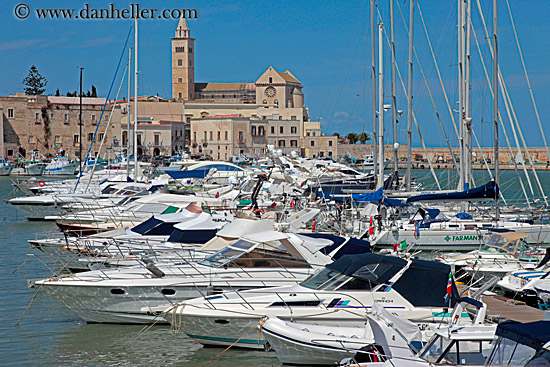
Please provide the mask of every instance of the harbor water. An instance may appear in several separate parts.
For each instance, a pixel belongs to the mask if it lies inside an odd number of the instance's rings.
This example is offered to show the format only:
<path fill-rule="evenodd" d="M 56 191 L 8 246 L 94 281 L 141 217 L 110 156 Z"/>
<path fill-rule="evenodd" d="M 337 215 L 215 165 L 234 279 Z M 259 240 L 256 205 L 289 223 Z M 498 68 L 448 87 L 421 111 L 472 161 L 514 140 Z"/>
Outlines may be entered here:
<path fill-rule="evenodd" d="M 204 348 L 181 333 L 173 336 L 168 326 L 155 326 L 142 333 L 143 325 L 118 325 L 86 324 L 59 303 L 37 289 L 27 287 L 27 280 L 48 277 L 52 272 L 48 267 L 48 263 L 30 248 L 27 241 L 31 239 L 47 237 L 50 232 L 55 230 L 54 224 L 49 222 L 29 222 L 11 206 L 1 201 L 0 209 L 0 365 L 5 366 L 203 366 L 224 350 L 220 348 Z M 230 349 L 213 362 L 209 366 L 281 366 L 274 354 L 261 351 Z M 522 190 L 514 170 L 501 173 L 501 185 L 507 199 L 512 202 L 522 198 Z M 434 181 L 427 170 L 415 170 L 414 175 L 428 188 L 434 188 Z M 12 190 L 10 178 L 1 177 L 0 182 L 0 198 L 5 199 Z M 544 189 L 550 192 L 550 172 L 539 172 L 539 178 Z M 485 184 L 489 179 L 487 172 L 475 171 L 476 185 Z M 437 171 L 442 184 L 449 178 L 445 172 Z M 535 186 L 535 194 L 539 193 Z"/>

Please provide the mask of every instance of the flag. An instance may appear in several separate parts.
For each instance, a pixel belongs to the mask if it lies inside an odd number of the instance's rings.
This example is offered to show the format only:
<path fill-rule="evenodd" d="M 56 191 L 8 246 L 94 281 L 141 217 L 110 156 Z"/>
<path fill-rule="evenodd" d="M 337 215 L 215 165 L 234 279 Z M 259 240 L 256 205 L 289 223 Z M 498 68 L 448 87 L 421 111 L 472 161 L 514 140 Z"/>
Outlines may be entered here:
<path fill-rule="evenodd" d="M 400 244 L 401 247 L 401 251 L 405 251 L 407 246 L 406 244 L 406 240 L 403 240 Z"/>
<path fill-rule="evenodd" d="M 449 297 L 452 293 L 452 272 L 450 272 L 446 290 L 446 293 Z"/>
<path fill-rule="evenodd" d="M 420 234 L 420 225 L 419 221 L 415 221 L 414 237 L 417 238 L 419 238 Z"/>
<path fill-rule="evenodd" d="M 370 218 L 370 222 L 368 234 L 371 235 L 374 233 L 373 219 L 372 215 Z"/>

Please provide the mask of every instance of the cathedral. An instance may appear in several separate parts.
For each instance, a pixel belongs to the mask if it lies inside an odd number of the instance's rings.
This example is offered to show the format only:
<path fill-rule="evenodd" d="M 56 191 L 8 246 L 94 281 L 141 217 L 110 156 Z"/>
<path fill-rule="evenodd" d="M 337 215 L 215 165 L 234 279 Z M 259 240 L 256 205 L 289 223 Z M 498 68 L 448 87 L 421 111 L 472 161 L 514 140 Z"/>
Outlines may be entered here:
<path fill-rule="evenodd" d="M 257 155 L 264 150 L 266 146 L 272 145 L 286 153 L 295 150 L 307 156 L 318 154 L 331 155 L 335 153 L 332 140 L 329 148 L 320 150 L 327 143 L 321 133 L 319 121 L 311 121 L 304 100 L 303 86 L 296 76 L 288 70 L 281 72 L 270 66 L 260 75 L 254 83 L 232 82 L 195 82 L 195 43 L 185 19 L 181 17 L 171 41 L 172 69 L 172 101 L 183 103 L 185 119 L 190 128 L 190 147 L 193 153 L 210 154 L 213 158 L 227 159 L 233 155 L 242 154 Z"/>

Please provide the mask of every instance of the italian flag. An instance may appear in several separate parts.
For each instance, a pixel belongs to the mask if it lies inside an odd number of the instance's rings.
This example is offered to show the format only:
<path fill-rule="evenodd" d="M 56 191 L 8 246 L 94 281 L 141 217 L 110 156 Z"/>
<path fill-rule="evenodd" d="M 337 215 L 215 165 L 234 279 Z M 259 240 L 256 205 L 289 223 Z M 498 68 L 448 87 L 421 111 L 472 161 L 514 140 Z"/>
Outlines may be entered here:
<path fill-rule="evenodd" d="M 451 295 L 452 293 L 452 272 L 450 272 L 446 290 L 447 295 Z"/>

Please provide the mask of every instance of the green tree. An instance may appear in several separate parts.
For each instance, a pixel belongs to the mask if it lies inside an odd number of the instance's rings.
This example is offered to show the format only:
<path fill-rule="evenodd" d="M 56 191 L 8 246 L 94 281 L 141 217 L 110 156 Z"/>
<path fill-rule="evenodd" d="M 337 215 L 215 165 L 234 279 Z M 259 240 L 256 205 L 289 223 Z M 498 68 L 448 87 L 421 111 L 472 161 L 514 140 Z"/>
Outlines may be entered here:
<path fill-rule="evenodd" d="M 358 135 L 355 133 L 351 132 L 347 134 L 345 138 L 348 140 L 350 144 L 355 144 L 358 140 Z"/>
<path fill-rule="evenodd" d="M 91 97 L 92 97 L 96 98 L 97 96 L 97 91 L 95 86 L 93 85 L 92 84 L 91 91 Z"/>
<path fill-rule="evenodd" d="M 60 92 L 58 88 L 56 90 L 55 96 L 60 96 Z"/>
<path fill-rule="evenodd" d="M 370 137 L 367 133 L 363 132 L 359 134 L 357 138 L 361 143 L 362 144 L 364 144 L 368 141 L 372 139 Z"/>
<path fill-rule="evenodd" d="M 338 137 L 336 138 L 338 139 L 342 138 L 341 137 L 339 133 L 336 132 L 332 135 L 334 136 Z"/>
<path fill-rule="evenodd" d="M 40 74 L 36 66 L 32 65 L 30 69 L 28 74 L 23 81 L 23 83 L 26 87 L 24 88 L 26 95 L 40 95 L 44 93 L 46 89 L 47 81 L 45 77 Z"/>

